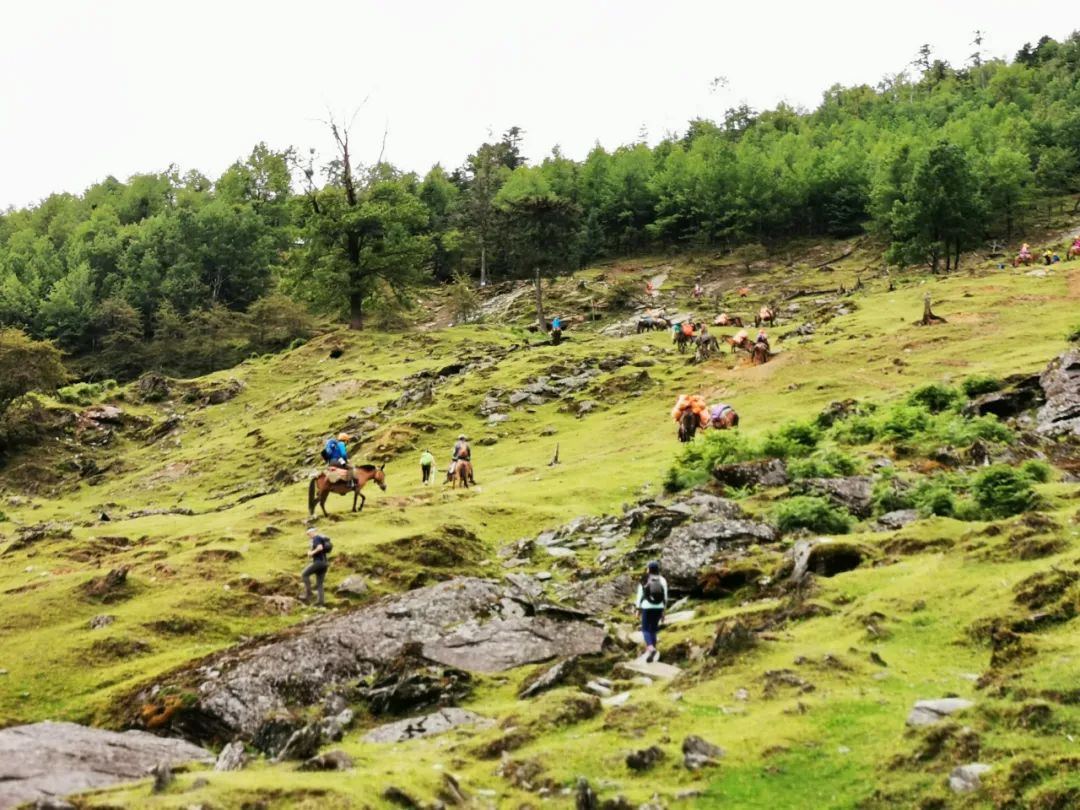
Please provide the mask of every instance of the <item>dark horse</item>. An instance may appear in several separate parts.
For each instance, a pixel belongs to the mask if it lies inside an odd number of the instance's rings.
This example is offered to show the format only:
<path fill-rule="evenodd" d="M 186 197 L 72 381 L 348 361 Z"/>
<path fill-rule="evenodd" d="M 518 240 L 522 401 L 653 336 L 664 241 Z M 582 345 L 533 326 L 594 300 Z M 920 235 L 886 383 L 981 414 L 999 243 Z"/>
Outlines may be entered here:
<path fill-rule="evenodd" d="M 700 424 L 698 415 L 688 408 L 687 408 L 680 418 L 679 424 L 678 435 L 679 441 L 685 443 L 693 440 Z"/>
<path fill-rule="evenodd" d="M 308 495 L 309 515 L 313 515 L 317 504 L 327 517 L 325 503 L 330 492 L 344 495 L 350 492 L 354 494 L 353 512 L 362 511 L 366 498 L 360 490 L 372 479 L 385 492 L 386 486 L 384 471 L 385 464 L 378 466 L 368 464 L 355 467 L 353 481 L 343 480 L 330 482 L 325 472 L 310 480 Z M 359 511 L 356 505 L 359 499 Z"/>
<path fill-rule="evenodd" d="M 771 360 L 772 354 L 768 346 L 761 342 L 756 342 L 751 350 L 750 357 L 752 364 L 757 365 L 763 364 Z"/>

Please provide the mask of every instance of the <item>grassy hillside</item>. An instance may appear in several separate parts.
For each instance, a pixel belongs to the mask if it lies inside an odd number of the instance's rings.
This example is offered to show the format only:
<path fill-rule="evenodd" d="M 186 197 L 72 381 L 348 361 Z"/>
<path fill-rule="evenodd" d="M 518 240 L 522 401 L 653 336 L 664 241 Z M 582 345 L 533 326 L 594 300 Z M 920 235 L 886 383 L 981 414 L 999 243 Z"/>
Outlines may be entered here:
<path fill-rule="evenodd" d="M 166 400 L 146 402 L 133 385 L 110 401 L 124 411 L 120 425 L 71 425 L 48 444 L 11 461 L 0 474 L 0 725 L 60 718 L 123 726 L 122 697 L 193 659 L 310 618 L 315 612 L 276 597 L 298 597 L 306 547 L 307 484 L 324 437 L 345 428 L 363 437 L 355 459 L 386 462 L 387 492 L 369 486 L 364 512 L 349 514 L 350 499 L 332 496 L 317 524 L 336 541 L 328 587 L 355 573 L 368 580 L 372 598 L 458 574 L 502 576 L 502 546 L 584 515 L 621 514 L 624 506 L 663 492 L 664 478 L 680 450 L 668 411 L 679 392 L 734 404 L 751 439 L 849 398 L 888 407 L 924 383 L 1036 373 L 1067 346 L 1065 336 L 1080 320 L 1080 260 L 1039 273 L 984 264 L 948 277 L 877 278 L 878 255 L 859 245 L 825 271 L 808 265 L 747 269 L 704 258 L 645 261 L 589 270 L 551 290 L 552 308 L 576 315 L 618 278 L 665 276 L 660 299 L 670 312 L 691 310 L 686 292 L 697 277 L 743 315 L 798 290 L 821 290 L 789 301 L 800 307 L 770 331 L 777 358 L 757 368 L 723 357 L 695 366 L 673 351 L 667 332 L 607 338 L 592 325 L 572 328 L 563 346 L 550 346 L 522 328 L 529 296 L 484 323 L 431 329 L 400 334 L 334 332 L 281 355 L 260 357 L 210 377 L 173 385 Z M 816 580 L 799 618 L 780 617 L 790 597 L 768 587 L 688 603 L 697 616 L 663 633 L 663 648 L 708 649 L 720 621 L 742 616 L 760 624 L 756 647 L 722 659 L 684 656 L 681 679 L 634 688 L 631 702 L 582 721 L 555 724 L 556 708 L 576 689 L 566 686 L 527 702 L 515 694 L 532 669 L 476 678 L 476 692 L 463 706 L 497 721 L 496 729 L 467 729 L 395 746 L 364 744 L 361 733 L 377 723 L 363 714 L 340 746 L 357 764 L 345 773 L 297 773 L 294 765 L 258 763 L 239 773 L 184 773 L 167 793 L 151 797 L 146 783 L 84 798 L 87 807 L 374 807 L 391 783 L 428 802 L 451 771 L 479 806 L 569 806 L 575 778 L 586 775 L 601 797 L 676 806 L 779 807 L 1071 807 L 1080 801 L 1075 613 L 1080 542 L 1079 488 L 1058 469 L 1038 489 L 1043 524 L 930 517 L 898 531 L 878 532 L 860 522 L 846 540 L 862 548 L 866 562 L 850 572 Z M 419 485 L 418 453 L 429 447 L 443 466 L 459 431 L 472 439 L 478 486 L 465 492 Z M 952 695 L 973 699 L 974 710 L 929 731 L 907 731 L 903 721 L 915 700 Z M 543 404 L 510 406 L 508 397 L 539 376 L 569 377 L 589 375 L 574 392 Z M 727 750 L 722 765 L 694 773 L 683 768 L 677 746 L 694 733 Z M 591 550 L 568 562 L 539 553 L 520 571 L 551 571 L 553 588 L 600 564 Z M 528 739 L 508 756 L 537 772 L 532 779 L 512 779 L 513 767 L 474 752 L 516 727 Z M 993 765 L 979 793 L 955 797 L 944 784 L 952 766 L 978 760 Z M 929 471 L 921 454 L 905 458 L 887 443 L 853 450 L 862 463 L 882 454 L 913 475 Z M 668 755 L 653 771 L 637 776 L 623 764 L 628 752 L 655 744 Z M 1018 630 L 994 630 L 1062 599 L 1074 612 Z M 128 568 L 126 586 L 103 597 L 88 595 L 88 582 L 118 568 Z M 770 518 L 784 492 L 768 491 L 742 499 L 746 511 Z M 946 325 L 916 326 L 927 292 Z M 1045 554 L 1015 553 L 1024 536 L 1046 539 Z M 778 337 L 808 321 L 817 324 L 812 336 Z M 480 413 L 487 397 L 498 399 L 499 423 Z M 760 556 L 775 565 L 793 536 Z M 609 618 L 630 632 L 634 617 L 625 609 Z M 358 602 L 331 595 L 331 609 L 347 610 Z M 1005 631 L 1017 636 L 1011 655 L 1002 651 Z M 115 617 L 105 628 L 89 629 L 99 614 Z M 557 442 L 561 463 L 548 466 Z"/>

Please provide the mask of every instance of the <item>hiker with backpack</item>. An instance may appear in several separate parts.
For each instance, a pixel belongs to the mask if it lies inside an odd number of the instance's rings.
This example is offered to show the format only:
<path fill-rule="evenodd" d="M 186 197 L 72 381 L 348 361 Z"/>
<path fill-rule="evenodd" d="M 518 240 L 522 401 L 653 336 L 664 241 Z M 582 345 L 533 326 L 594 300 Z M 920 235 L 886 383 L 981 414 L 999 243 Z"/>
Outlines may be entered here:
<path fill-rule="evenodd" d="M 310 541 L 310 546 L 307 556 L 311 558 L 311 562 L 302 572 L 305 589 L 305 594 L 302 601 L 309 605 L 312 597 L 311 576 L 315 576 L 317 595 L 316 607 L 325 607 L 324 600 L 324 581 L 328 568 L 328 554 L 332 551 L 333 545 L 331 539 L 321 534 L 314 528 L 309 528 L 306 533 Z"/>
<path fill-rule="evenodd" d="M 668 586 L 666 580 L 660 573 L 660 564 L 656 561 L 650 561 L 638 585 L 635 606 L 641 617 L 641 627 L 645 645 L 645 662 L 652 663 L 658 659 L 657 638 L 660 626 L 668 600 Z"/>
<path fill-rule="evenodd" d="M 420 463 L 422 478 L 422 485 L 429 485 L 431 482 L 431 477 L 432 467 L 434 463 L 434 457 L 430 450 L 425 449 L 420 456 Z"/>

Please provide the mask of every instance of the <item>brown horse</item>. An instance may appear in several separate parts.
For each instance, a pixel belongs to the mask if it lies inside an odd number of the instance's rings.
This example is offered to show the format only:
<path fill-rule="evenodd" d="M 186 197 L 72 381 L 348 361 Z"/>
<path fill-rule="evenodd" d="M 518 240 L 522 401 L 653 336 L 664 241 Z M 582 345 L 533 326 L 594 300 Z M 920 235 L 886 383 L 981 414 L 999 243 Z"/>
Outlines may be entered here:
<path fill-rule="evenodd" d="M 1073 244 L 1069 249 L 1067 255 L 1067 260 L 1071 260 L 1075 257 L 1080 257 L 1080 242 Z"/>
<path fill-rule="evenodd" d="M 745 325 L 743 320 L 740 316 L 734 315 L 729 315 L 726 313 L 720 313 L 714 320 L 714 325 L 721 326 L 732 326 L 741 328 Z"/>
<path fill-rule="evenodd" d="M 765 364 L 771 358 L 772 354 L 768 346 L 760 342 L 756 342 L 750 351 L 751 363 L 755 365 Z"/>
<path fill-rule="evenodd" d="M 1025 266 L 1030 266 L 1034 261 L 1034 256 L 1030 253 L 1020 253 L 1013 259 L 1013 266 L 1017 267 L 1022 264 Z"/>
<path fill-rule="evenodd" d="M 683 444 L 693 440 L 700 423 L 699 416 L 688 407 L 679 419 L 678 438 Z"/>
<path fill-rule="evenodd" d="M 456 462 L 452 476 L 452 488 L 456 489 L 459 485 L 467 489 L 473 480 L 473 469 L 470 461 L 462 459 Z"/>
<path fill-rule="evenodd" d="M 770 325 L 776 325 L 776 314 L 769 306 L 762 306 L 755 318 L 755 327 L 760 327 L 767 323 Z"/>
<path fill-rule="evenodd" d="M 722 339 L 731 347 L 731 354 L 733 355 L 739 350 L 752 354 L 753 345 L 749 338 L 745 336 L 742 340 L 738 340 L 733 336 L 729 336 Z"/>
<path fill-rule="evenodd" d="M 350 492 L 354 494 L 353 512 L 362 511 L 366 498 L 360 490 L 372 479 L 385 492 L 386 486 L 384 470 L 385 464 L 378 466 L 368 464 L 358 466 L 353 469 L 353 481 L 344 480 L 330 482 L 325 472 L 310 480 L 308 496 L 309 515 L 314 515 L 316 504 L 321 508 L 325 516 L 329 516 L 324 506 L 328 496 L 331 492 L 344 495 Z M 359 499 L 359 511 L 356 505 Z"/>

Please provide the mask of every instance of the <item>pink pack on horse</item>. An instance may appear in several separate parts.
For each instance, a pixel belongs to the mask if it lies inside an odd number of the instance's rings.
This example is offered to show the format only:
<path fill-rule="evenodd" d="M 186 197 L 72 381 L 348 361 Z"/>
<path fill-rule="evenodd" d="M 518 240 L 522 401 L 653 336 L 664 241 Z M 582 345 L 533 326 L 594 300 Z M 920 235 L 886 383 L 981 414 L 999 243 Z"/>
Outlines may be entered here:
<path fill-rule="evenodd" d="M 710 426 L 715 429 L 729 429 L 738 425 L 739 421 L 738 415 L 731 406 L 725 403 L 722 403 L 711 406 L 710 411 Z"/>

